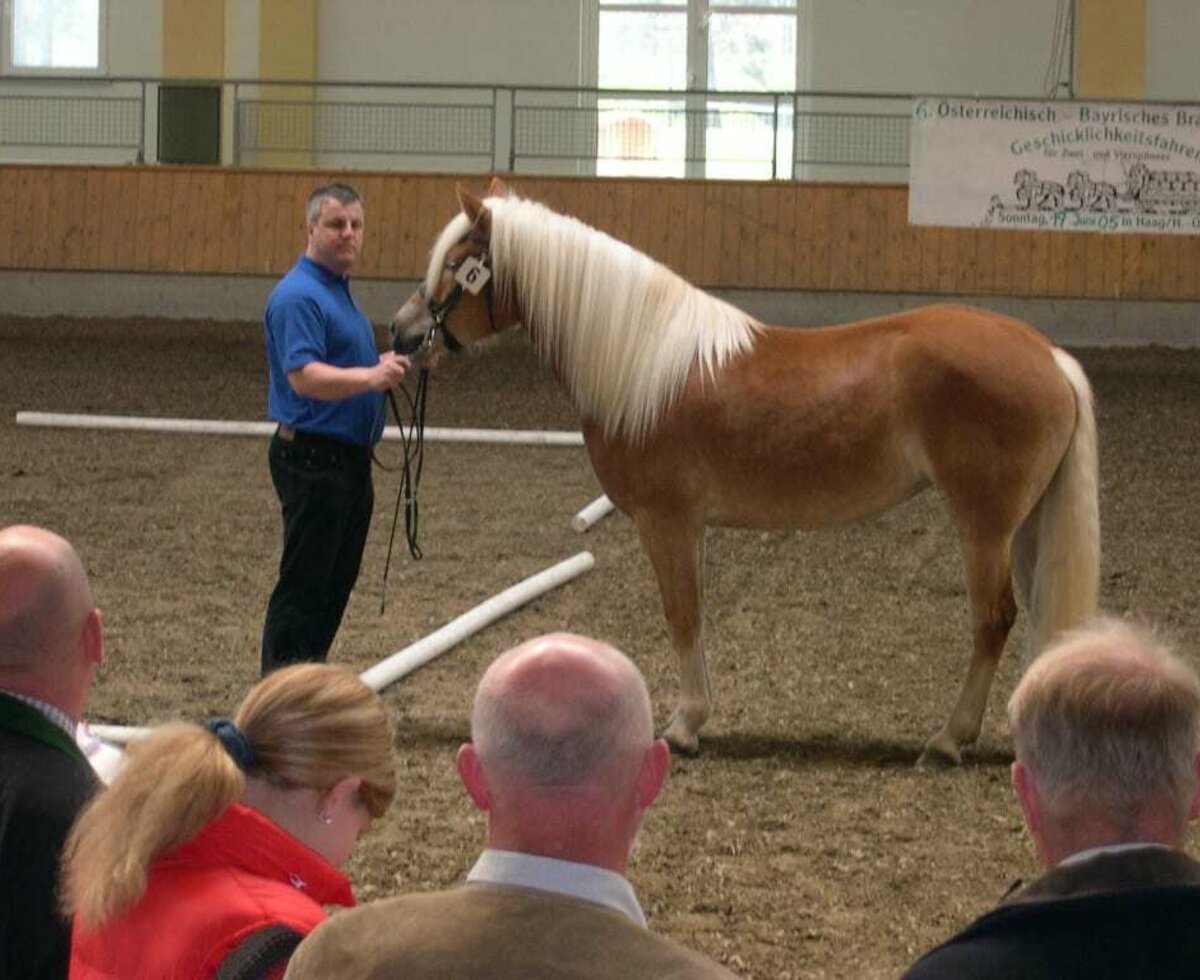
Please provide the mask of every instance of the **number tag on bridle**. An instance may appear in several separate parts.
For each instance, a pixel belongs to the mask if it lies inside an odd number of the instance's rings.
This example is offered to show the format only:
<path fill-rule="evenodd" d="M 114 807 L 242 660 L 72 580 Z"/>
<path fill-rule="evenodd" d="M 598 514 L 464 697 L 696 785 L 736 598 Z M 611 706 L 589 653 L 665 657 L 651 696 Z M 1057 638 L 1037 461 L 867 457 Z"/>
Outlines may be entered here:
<path fill-rule="evenodd" d="M 478 295 L 490 279 L 492 273 L 475 255 L 465 258 L 456 271 L 454 278 L 466 291 L 473 295 Z"/>

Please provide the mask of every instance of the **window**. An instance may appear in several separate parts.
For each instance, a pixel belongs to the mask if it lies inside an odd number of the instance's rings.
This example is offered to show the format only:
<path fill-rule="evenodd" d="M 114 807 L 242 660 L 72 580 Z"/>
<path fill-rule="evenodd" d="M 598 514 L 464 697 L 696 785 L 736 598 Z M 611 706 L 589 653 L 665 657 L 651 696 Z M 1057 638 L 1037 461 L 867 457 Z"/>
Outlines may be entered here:
<path fill-rule="evenodd" d="M 688 87 L 687 0 L 663 0 L 657 3 L 621 3 L 601 0 L 599 19 L 598 87 L 606 89 L 639 89 L 678 92 Z M 685 100 L 679 98 L 600 98 L 597 171 L 599 175 L 684 176 L 687 135 Z"/>
<path fill-rule="evenodd" d="M 8 0 L 6 67 L 11 72 L 89 73 L 103 70 L 103 0 Z"/>
<path fill-rule="evenodd" d="M 781 95 L 796 89 L 798 4 L 792 0 L 598 0 L 598 86 L 602 89 L 662 91 L 664 96 L 630 95 L 599 99 L 598 174 L 767 178 L 790 175 L 793 103 Z"/>

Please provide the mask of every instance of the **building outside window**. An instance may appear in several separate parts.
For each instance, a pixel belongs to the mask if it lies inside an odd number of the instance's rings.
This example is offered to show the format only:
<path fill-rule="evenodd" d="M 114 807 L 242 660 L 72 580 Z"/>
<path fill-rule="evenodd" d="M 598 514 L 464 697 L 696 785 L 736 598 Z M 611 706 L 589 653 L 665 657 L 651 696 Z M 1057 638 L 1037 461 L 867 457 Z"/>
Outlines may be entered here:
<path fill-rule="evenodd" d="M 799 5 L 789 0 L 682 0 L 598 0 L 598 88 L 614 90 L 640 90 L 638 95 L 615 94 L 599 98 L 598 175 L 690 176 L 768 179 L 790 175 L 793 106 L 791 98 L 776 97 L 797 88 Z"/>

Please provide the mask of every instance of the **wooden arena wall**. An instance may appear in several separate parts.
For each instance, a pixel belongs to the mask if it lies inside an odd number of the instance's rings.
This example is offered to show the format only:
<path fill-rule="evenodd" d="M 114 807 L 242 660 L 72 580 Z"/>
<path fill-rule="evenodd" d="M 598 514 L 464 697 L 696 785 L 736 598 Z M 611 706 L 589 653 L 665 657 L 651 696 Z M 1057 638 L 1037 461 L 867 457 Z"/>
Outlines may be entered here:
<path fill-rule="evenodd" d="M 656 257 L 699 286 L 713 288 L 1168 300 L 1200 300 L 1200 236 L 1137 235 L 911 227 L 907 222 L 907 187 L 890 185 L 515 177 L 510 182 L 518 193 L 575 216 Z M 428 247 L 454 211 L 456 179 L 482 192 L 486 180 L 479 176 L 378 173 L 333 174 L 217 168 L 9 165 L 0 167 L 0 270 L 276 276 L 287 268 L 303 246 L 301 211 L 308 191 L 320 180 L 340 176 L 357 186 L 368 205 L 368 245 L 359 278 L 416 279 L 423 277 Z"/>

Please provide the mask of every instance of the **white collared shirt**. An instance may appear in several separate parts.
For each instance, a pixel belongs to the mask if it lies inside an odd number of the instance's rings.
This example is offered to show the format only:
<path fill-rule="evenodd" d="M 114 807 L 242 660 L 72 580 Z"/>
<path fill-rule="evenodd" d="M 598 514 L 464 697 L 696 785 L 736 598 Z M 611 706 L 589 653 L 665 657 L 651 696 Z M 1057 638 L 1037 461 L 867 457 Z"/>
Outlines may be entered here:
<path fill-rule="evenodd" d="M 1075 865 L 1101 855 L 1118 853 L 1142 849 L 1156 849 L 1171 850 L 1165 845 L 1154 842 L 1128 842 L 1088 848 L 1070 855 L 1060 861 L 1058 867 Z"/>
<path fill-rule="evenodd" d="M 467 876 L 467 883 L 482 883 L 533 889 L 563 894 L 617 911 L 642 927 L 647 925 L 644 913 L 628 880 L 615 872 L 596 866 L 523 853 L 493 849 L 485 849 Z"/>

